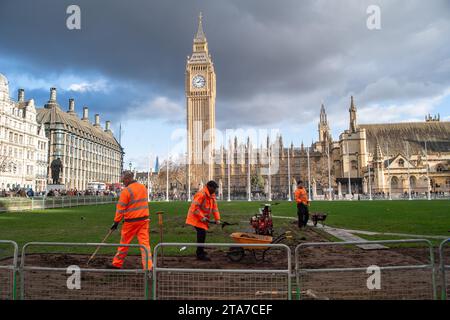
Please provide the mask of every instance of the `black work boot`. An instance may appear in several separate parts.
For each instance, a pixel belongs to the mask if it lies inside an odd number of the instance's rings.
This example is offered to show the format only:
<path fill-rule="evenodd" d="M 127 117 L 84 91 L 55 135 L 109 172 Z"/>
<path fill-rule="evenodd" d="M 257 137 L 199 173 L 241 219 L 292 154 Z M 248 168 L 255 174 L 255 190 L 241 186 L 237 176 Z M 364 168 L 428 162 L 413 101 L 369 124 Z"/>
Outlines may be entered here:
<path fill-rule="evenodd" d="M 205 254 L 201 255 L 197 255 L 197 260 L 204 261 L 211 261 L 211 259 Z"/>

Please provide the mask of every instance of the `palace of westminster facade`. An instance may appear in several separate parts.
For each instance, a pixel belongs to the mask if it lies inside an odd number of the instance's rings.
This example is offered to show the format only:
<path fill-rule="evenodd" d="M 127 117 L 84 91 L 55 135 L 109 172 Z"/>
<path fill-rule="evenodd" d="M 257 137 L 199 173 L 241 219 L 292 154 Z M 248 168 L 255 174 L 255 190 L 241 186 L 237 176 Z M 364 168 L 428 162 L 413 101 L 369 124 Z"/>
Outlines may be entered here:
<path fill-rule="evenodd" d="M 193 42 L 193 54 L 187 58 L 185 74 L 188 142 L 188 164 L 186 168 L 186 181 L 191 190 L 196 190 L 209 180 L 214 179 L 219 185 L 219 196 L 225 199 L 229 187 L 234 195 L 238 194 L 243 195 L 257 191 L 264 193 L 278 194 L 281 198 L 288 198 L 289 189 L 292 193 L 298 179 L 311 183 L 311 191 L 318 199 L 329 192 L 329 179 L 334 194 L 364 193 L 395 194 L 437 192 L 450 192 L 450 122 L 427 116 L 424 122 L 377 124 L 359 124 L 357 120 L 357 110 L 353 96 L 350 101 L 348 129 L 341 133 L 338 140 L 334 141 L 331 135 L 325 107 L 321 106 L 318 127 L 318 141 L 308 146 L 284 145 L 281 137 L 258 148 L 253 148 L 250 141 L 241 145 L 236 140 L 226 148 L 218 150 L 208 150 L 208 145 L 214 146 L 216 81 L 214 66 L 209 50 L 200 15 L 198 29 Z M 269 151 L 271 163 L 277 163 L 277 171 L 267 174 L 268 161 L 262 164 L 265 156 L 269 160 Z M 180 187 L 187 190 L 186 185 Z"/>

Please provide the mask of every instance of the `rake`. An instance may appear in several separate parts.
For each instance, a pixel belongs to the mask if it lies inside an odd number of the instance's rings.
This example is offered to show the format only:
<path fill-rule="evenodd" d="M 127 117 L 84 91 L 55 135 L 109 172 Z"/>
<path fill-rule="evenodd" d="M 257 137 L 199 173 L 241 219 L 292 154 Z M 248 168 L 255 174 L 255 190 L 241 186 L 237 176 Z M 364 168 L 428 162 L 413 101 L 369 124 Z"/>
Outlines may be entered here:
<path fill-rule="evenodd" d="M 99 250 L 100 250 L 101 246 L 102 245 L 99 245 L 94 252 L 90 257 L 86 264 L 87 267 L 89 264 L 93 259 Z M 105 237 L 102 241 L 102 243 L 105 243 L 110 236 L 114 231 L 112 228 L 110 231 L 109 229 L 109 231 Z"/>

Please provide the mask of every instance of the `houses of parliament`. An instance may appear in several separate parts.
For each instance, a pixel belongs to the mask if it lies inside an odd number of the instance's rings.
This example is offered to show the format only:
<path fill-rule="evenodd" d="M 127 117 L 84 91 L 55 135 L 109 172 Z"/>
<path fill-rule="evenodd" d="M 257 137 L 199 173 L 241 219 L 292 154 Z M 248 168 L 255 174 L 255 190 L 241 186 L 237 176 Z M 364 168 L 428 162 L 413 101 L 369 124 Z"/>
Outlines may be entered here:
<path fill-rule="evenodd" d="M 209 180 L 215 180 L 219 185 L 219 198 L 226 198 L 229 189 L 234 197 L 259 194 L 265 195 L 269 193 L 278 198 L 290 198 L 290 194 L 299 179 L 305 181 L 316 199 L 331 194 L 335 196 L 370 193 L 387 195 L 422 194 L 450 191 L 450 122 L 428 115 L 423 122 L 388 123 L 382 124 L 363 124 L 358 122 L 356 100 L 349 96 L 349 105 L 345 107 L 349 114 L 348 128 L 340 134 L 337 140 L 333 139 L 325 107 L 321 104 L 318 128 L 318 141 L 306 146 L 285 145 L 281 136 L 256 148 L 252 147 L 251 140 L 243 144 L 236 139 L 228 147 L 222 147 L 218 150 L 210 147 L 215 145 L 215 118 L 216 76 L 212 57 L 210 53 L 200 13 L 197 30 L 193 42 L 193 53 L 187 57 L 185 76 L 185 85 L 187 116 L 187 138 L 188 161 L 186 172 L 186 180 L 192 190 L 196 190 Z M 267 173 L 267 164 L 262 164 L 265 157 L 277 165 L 277 170 Z"/>

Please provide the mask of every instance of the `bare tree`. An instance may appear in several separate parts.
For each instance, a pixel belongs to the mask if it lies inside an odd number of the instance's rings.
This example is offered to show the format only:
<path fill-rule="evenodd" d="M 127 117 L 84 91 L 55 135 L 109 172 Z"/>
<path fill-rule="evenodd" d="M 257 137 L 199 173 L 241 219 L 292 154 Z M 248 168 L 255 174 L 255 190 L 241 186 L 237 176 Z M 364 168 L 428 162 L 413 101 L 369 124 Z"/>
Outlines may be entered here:
<path fill-rule="evenodd" d="M 153 176 L 153 189 L 159 192 L 163 192 L 166 190 L 167 178 L 167 165 L 169 165 L 169 188 L 174 185 L 180 192 L 179 188 L 183 187 L 186 183 L 186 165 L 182 163 L 171 161 L 169 163 L 166 160 L 161 166 L 158 174 Z"/>

